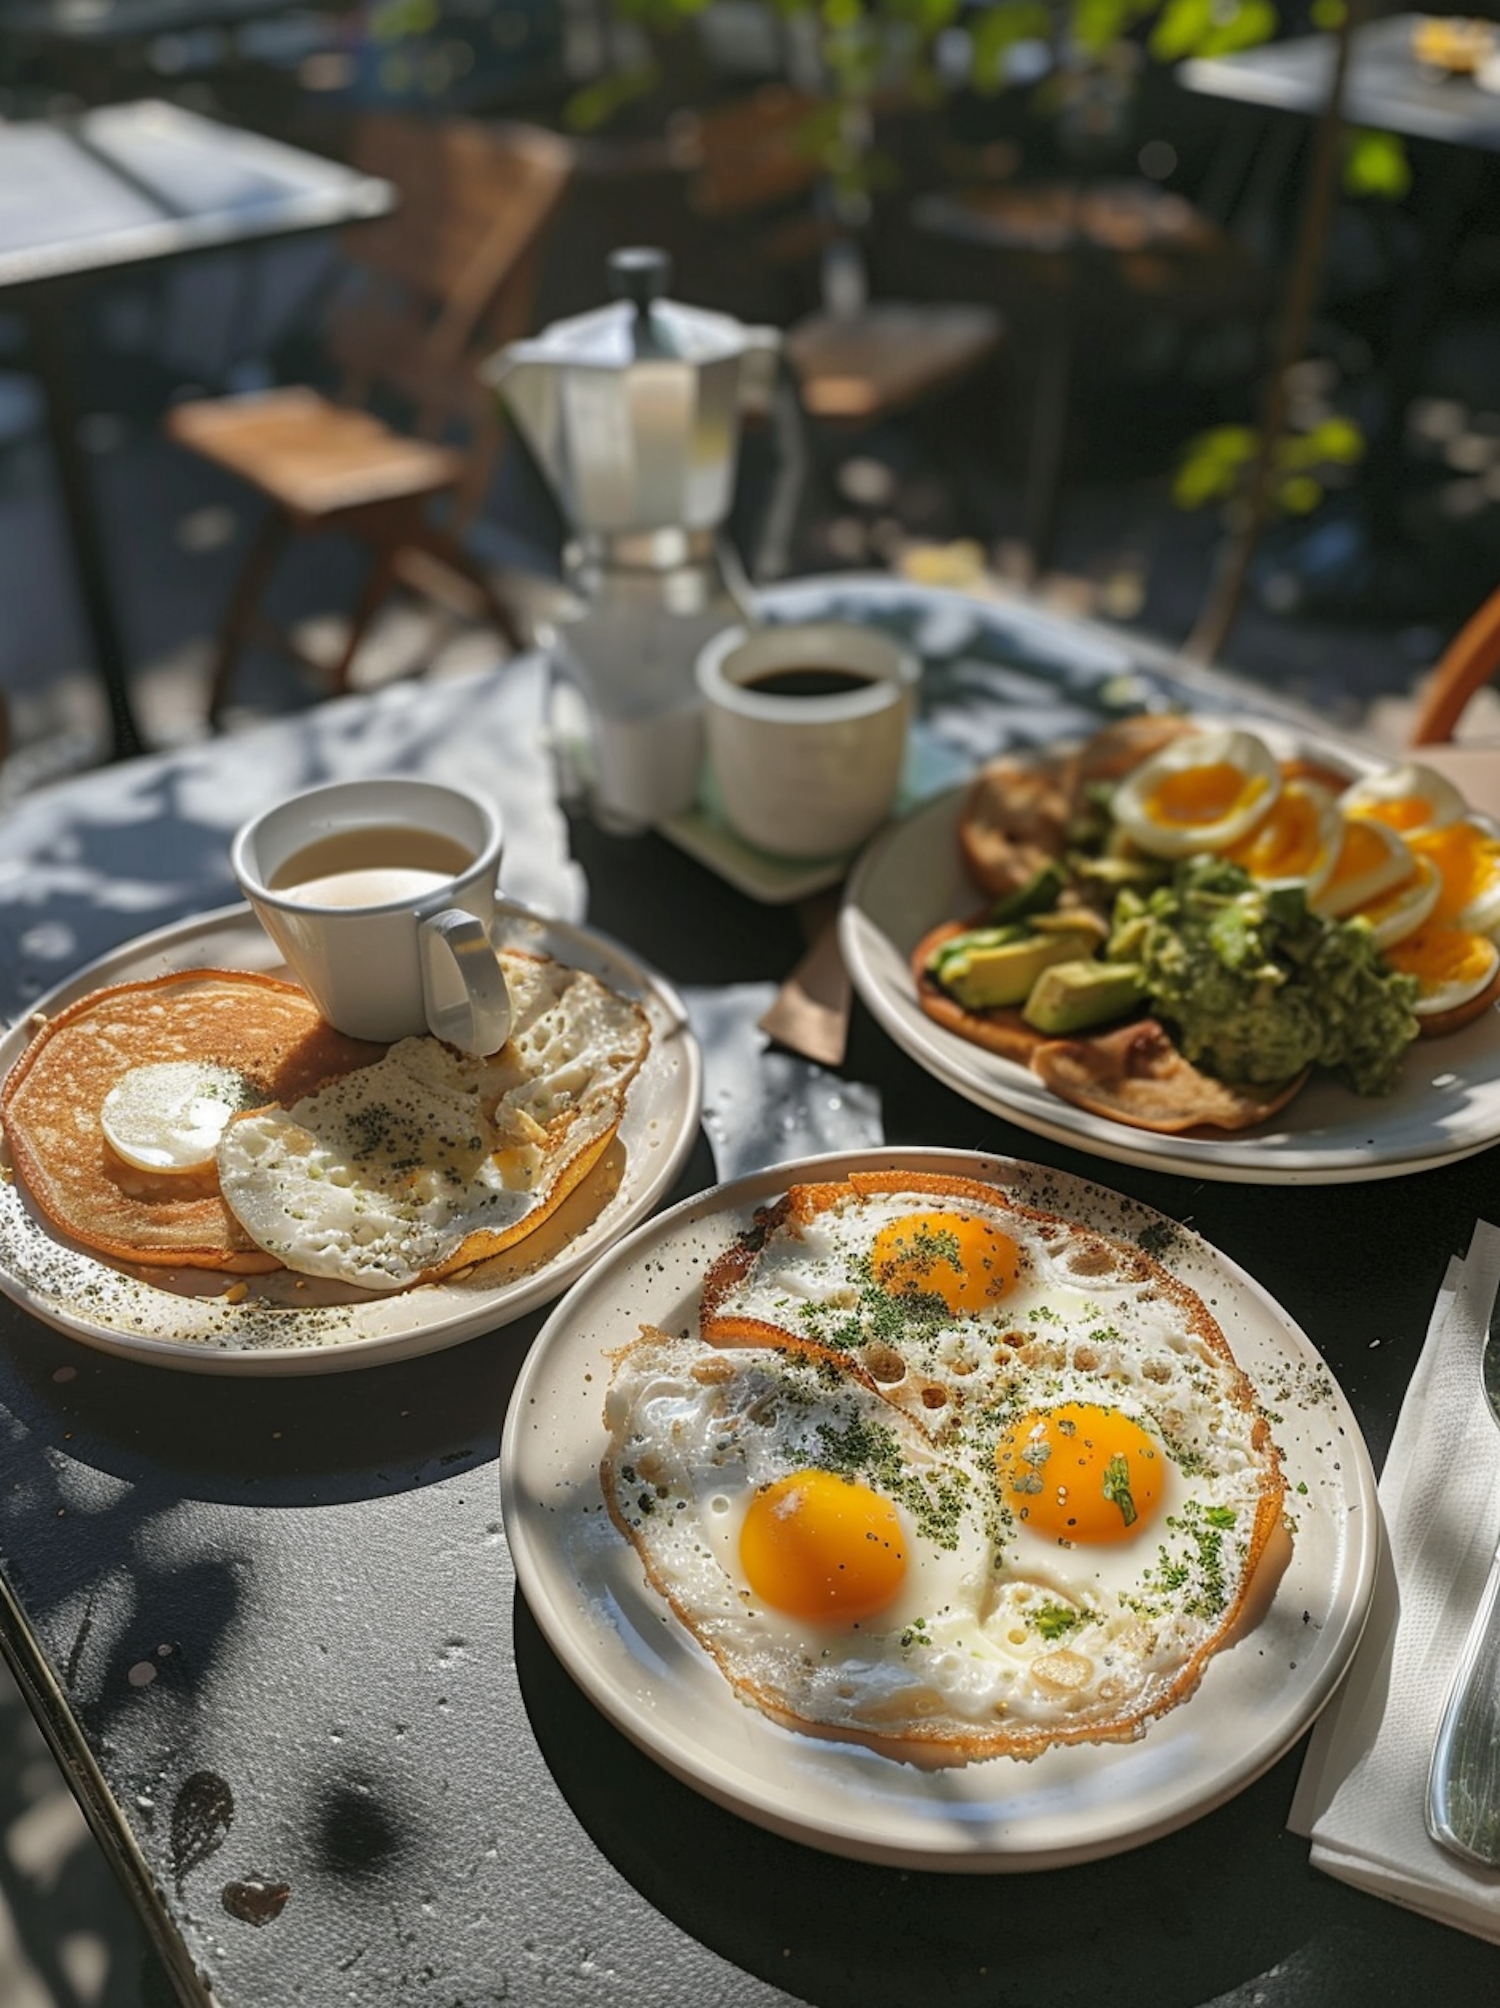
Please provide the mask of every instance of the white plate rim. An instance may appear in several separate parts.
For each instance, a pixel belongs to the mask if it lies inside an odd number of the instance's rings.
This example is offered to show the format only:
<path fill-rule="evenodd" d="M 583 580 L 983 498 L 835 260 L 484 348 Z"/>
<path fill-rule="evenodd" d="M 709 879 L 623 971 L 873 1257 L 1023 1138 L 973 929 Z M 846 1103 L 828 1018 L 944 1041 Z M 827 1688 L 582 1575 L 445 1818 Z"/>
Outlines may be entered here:
<path fill-rule="evenodd" d="M 908 1147 L 829 1154 L 769 1168 L 679 1203 L 622 1240 L 555 1308 L 527 1355 L 509 1406 L 500 1452 L 502 1513 L 519 1585 L 549 1644 L 594 1706 L 666 1770 L 713 1801 L 779 1834 L 839 1855 L 902 1868 L 968 1873 L 1014 1872 L 1068 1866 L 1120 1852 L 1171 1832 L 1221 1805 L 1268 1769 L 1310 1725 L 1341 1681 L 1368 1618 L 1381 1537 L 1374 1472 L 1352 1409 L 1311 1341 L 1252 1277 L 1193 1232 L 1130 1197 L 1047 1167 L 960 1150 Z M 1002 1757 L 949 1773 L 921 1774 L 847 1745 L 789 1731 L 740 1702 L 708 1656 L 671 1617 L 597 1499 L 591 1525 L 550 1496 L 568 1459 L 597 1479 L 608 1350 L 631 1336 L 642 1301 L 671 1291 L 671 1264 L 711 1232 L 715 1248 L 749 1223 L 754 1210 L 799 1180 L 838 1179 L 857 1169 L 926 1170 L 999 1181 L 1033 1204 L 1064 1195 L 1072 1218 L 1162 1224 L 1173 1236 L 1172 1268 L 1201 1265 L 1233 1310 L 1231 1341 L 1245 1366 L 1315 1376 L 1317 1400 L 1292 1427 L 1277 1419 L 1294 1512 L 1316 1530 L 1305 1570 L 1297 1555 L 1257 1630 L 1212 1661 L 1198 1694 L 1131 1744 L 1051 1750 L 1027 1766 Z M 1103 1773 L 1110 1814 L 1006 1822 L 1007 1787 L 1091 1766 Z M 861 1789 L 885 1768 L 905 1779 L 980 1781 L 979 1813 L 970 1798 L 960 1833 L 926 1823 L 883 1793 Z M 1217 1765 L 1144 1806 L 1111 1786 L 1159 1771 L 1158 1756 L 1185 1737 L 1214 1752 Z M 1275 1631 L 1299 1653 L 1290 1677 L 1259 1668 Z M 1268 1717 L 1246 1742 L 1243 1695 L 1259 1687 Z M 1321 1531 L 1331 1533 L 1332 1573 L 1317 1574 Z M 1333 1431 L 1338 1458 L 1313 1455 Z M 589 1330 L 590 1317 L 603 1319 L 609 1343 Z M 609 1309 L 624 1293 L 630 1314 Z M 1208 1733 L 1228 1718 L 1229 1737 Z"/>
<path fill-rule="evenodd" d="M 619 1188 L 577 1235 L 536 1268 L 487 1285 L 484 1265 L 460 1282 L 441 1282 L 351 1304 L 341 1321 L 351 1336 L 295 1345 L 236 1346 L 196 1331 L 173 1336 L 132 1329 L 80 1307 L 94 1287 L 165 1314 L 157 1299 L 199 1307 L 243 1279 L 254 1291 L 258 1281 L 216 1272 L 177 1272 L 193 1295 L 163 1290 L 146 1270 L 128 1271 L 46 1229 L 15 1180 L 0 1187 L 0 1292 L 52 1328 L 105 1352 L 184 1371 L 249 1375 L 295 1375 L 349 1370 L 429 1353 L 497 1329 L 554 1299 L 612 1243 L 648 1216 L 671 1189 L 696 1140 L 701 1116 L 703 1062 L 683 1001 L 671 985 L 621 944 L 595 930 L 550 918 L 502 898 L 497 907 L 502 940 L 591 970 L 643 1004 L 651 1023 L 651 1047 L 631 1092 L 621 1130 L 626 1166 Z M 54 987 L 0 1039 L 0 1081 L 27 1045 L 37 1013 L 51 1014 L 95 988 L 196 966 L 235 967 L 287 974 L 247 904 L 234 903 L 155 928 L 104 953 Z M 32 1286 L 13 1261 L 13 1235 L 38 1248 L 45 1243 L 64 1281 L 55 1295 Z M 232 1326 L 235 1320 L 220 1298 L 214 1321 Z"/>
<path fill-rule="evenodd" d="M 1390 1138 L 1392 1100 L 1354 1096 L 1331 1082 L 1310 1084 L 1285 1112 L 1289 1132 L 1249 1131 L 1218 1139 L 1157 1135 L 1084 1110 L 1051 1094 L 1029 1070 L 954 1034 L 922 1012 L 908 965 L 908 953 L 927 928 L 955 915 L 961 897 L 982 905 L 982 894 L 963 885 L 955 834 L 944 850 L 954 860 L 949 882 L 933 882 L 929 918 L 909 942 L 894 940 L 881 916 L 881 883 L 939 834 L 953 829 L 969 783 L 963 781 L 888 827 L 861 853 L 847 882 L 839 914 L 838 939 L 852 982 L 863 1003 L 898 1046 L 936 1079 L 985 1110 L 1045 1138 L 1138 1168 L 1237 1183 L 1327 1183 L 1377 1180 L 1440 1167 L 1477 1153 L 1500 1139 L 1500 1039 L 1495 1012 L 1441 1041 L 1417 1040 L 1407 1057 L 1407 1068 L 1429 1055 L 1436 1081 L 1463 1086 L 1453 1068 L 1487 1055 L 1494 1070 L 1443 1138 L 1402 1144 Z M 1332 737 L 1291 731 L 1277 721 L 1247 717 L 1212 722 L 1236 724 L 1260 734 L 1279 751 L 1330 754 L 1359 773 L 1388 764 L 1365 749 Z M 1313 1147 L 1298 1142 L 1294 1125 L 1312 1109 L 1329 1107 L 1329 1097 L 1348 1104 L 1348 1113 L 1336 1126 L 1343 1140 Z"/>

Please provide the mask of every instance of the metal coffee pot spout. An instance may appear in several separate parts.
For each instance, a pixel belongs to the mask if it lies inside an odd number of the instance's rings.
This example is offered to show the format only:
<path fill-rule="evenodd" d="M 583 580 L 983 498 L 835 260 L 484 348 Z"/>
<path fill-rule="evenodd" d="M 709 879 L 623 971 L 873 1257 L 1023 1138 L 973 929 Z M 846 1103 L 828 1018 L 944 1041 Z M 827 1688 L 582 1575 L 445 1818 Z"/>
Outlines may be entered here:
<path fill-rule="evenodd" d="M 734 501 L 743 414 L 753 402 L 770 402 L 780 341 L 778 333 L 669 300 L 670 260 L 658 249 L 617 250 L 607 262 L 612 304 L 553 324 L 535 339 L 509 344 L 486 364 L 482 375 L 499 395 L 549 481 L 573 532 L 566 568 L 581 609 L 557 627 L 548 649 L 555 676 L 583 696 L 591 724 L 592 806 L 602 821 L 622 826 L 661 822 L 691 807 L 702 765 L 701 703 L 693 676 L 697 653 L 712 635 L 747 618 L 749 596 L 736 560 L 719 536 Z"/>
<path fill-rule="evenodd" d="M 552 486 L 568 520 L 585 544 L 607 555 L 616 539 L 626 539 L 625 563 L 651 562 L 633 543 L 661 532 L 713 532 L 725 521 L 733 501 L 742 413 L 768 392 L 780 341 L 778 332 L 668 300 L 670 259 L 658 249 L 616 250 L 607 263 L 614 304 L 552 325 L 536 338 L 509 344 L 484 365 L 483 378 L 498 392 Z"/>

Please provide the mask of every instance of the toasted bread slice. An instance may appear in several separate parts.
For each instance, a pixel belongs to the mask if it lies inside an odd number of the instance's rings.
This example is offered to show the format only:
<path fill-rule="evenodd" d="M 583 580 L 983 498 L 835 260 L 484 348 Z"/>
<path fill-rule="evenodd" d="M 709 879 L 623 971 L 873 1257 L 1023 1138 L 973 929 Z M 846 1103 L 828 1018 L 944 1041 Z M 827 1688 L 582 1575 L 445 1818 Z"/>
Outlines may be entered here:
<path fill-rule="evenodd" d="M 33 1201 L 56 1230 L 115 1259 L 144 1265 L 255 1271 L 282 1266 L 256 1246 L 225 1205 L 214 1170 L 152 1174 L 129 1165 L 112 1150 L 100 1123 L 100 1109 L 109 1090 L 134 1067 L 177 1061 L 217 1064 L 241 1073 L 254 1100 L 291 1102 L 327 1081 L 378 1058 L 385 1048 L 346 1037 L 325 1023 L 305 991 L 290 983 L 257 973 L 197 969 L 88 993 L 42 1027 L 16 1063 L 0 1092 L 0 1117 L 16 1171 Z"/>

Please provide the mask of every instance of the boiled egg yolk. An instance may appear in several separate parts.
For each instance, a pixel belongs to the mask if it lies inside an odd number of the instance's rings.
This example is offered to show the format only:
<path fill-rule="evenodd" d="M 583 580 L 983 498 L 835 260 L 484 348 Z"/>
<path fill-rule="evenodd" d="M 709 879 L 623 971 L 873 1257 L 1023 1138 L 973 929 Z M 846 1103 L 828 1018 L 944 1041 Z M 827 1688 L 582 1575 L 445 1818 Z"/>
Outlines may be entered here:
<path fill-rule="evenodd" d="M 108 1093 L 101 1107 L 100 1120 L 106 1139 L 119 1157 L 137 1169 L 165 1173 L 200 1171 L 214 1164 L 217 1144 L 232 1115 L 263 1097 L 250 1093 L 246 1078 L 230 1068 L 193 1062 L 169 1062 L 132 1067 Z"/>
<path fill-rule="evenodd" d="M 1392 890 L 1360 906 L 1354 916 L 1368 924 L 1375 946 L 1383 952 L 1424 925 L 1431 918 L 1441 890 L 1441 881 L 1436 868 L 1429 860 L 1413 855 L 1413 874 Z"/>
<path fill-rule="evenodd" d="M 1466 930 L 1428 923 L 1383 952 L 1392 969 L 1417 977 L 1420 989 L 1412 1010 L 1419 1017 L 1455 1009 L 1479 995 L 1493 979 L 1500 966 L 1500 951 L 1491 940 Z"/>
<path fill-rule="evenodd" d="M 996 1457 L 1003 1495 L 1018 1519 L 1033 1531 L 1066 1543 L 1110 1544 L 1134 1539 L 1150 1521 L 1159 1503 L 1165 1481 L 1167 1460 L 1160 1444 L 1135 1421 L 1117 1410 L 1090 1403 L 1069 1402 L 1050 1409 L 1029 1411 L 1008 1427 L 997 1442 Z"/>
<path fill-rule="evenodd" d="M 1364 817 L 1381 823 L 1408 838 L 1456 822 L 1468 812 L 1461 793 L 1445 777 L 1419 763 L 1407 762 L 1368 776 L 1350 786 L 1339 799 L 1339 807 L 1348 818 Z"/>
<path fill-rule="evenodd" d="M 1251 734 L 1235 730 L 1212 730 L 1177 738 L 1125 779 L 1112 797 L 1112 813 L 1118 826 L 1141 849 L 1155 856 L 1180 857 L 1199 851 L 1218 851 L 1245 838 L 1273 807 L 1282 786 L 1279 768 L 1266 746 Z"/>
<path fill-rule="evenodd" d="M 876 1234 L 872 1249 L 872 1267 L 876 1281 L 892 1296 L 936 1296 L 954 1315 L 982 1312 L 1003 1297 L 1015 1284 L 1020 1260 L 1016 1243 L 988 1221 L 950 1210 L 908 1215 L 887 1224 Z"/>
<path fill-rule="evenodd" d="M 1335 918 L 1344 917 L 1409 881 L 1415 874 L 1414 855 L 1400 836 L 1386 825 L 1361 818 L 1349 818 L 1344 824 L 1342 839 L 1332 872 L 1309 902 L 1318 913 Z"/>
<path fill-rule="evenodd" d="M 1500 832 L 1466 818 L 1411 840 L 1411 848 L 1437 868 L 1442 888 L 1432 914 L 1434 920 L 1482 934 L 1491 934 L 1500 923 Z"/>
<path fill-rule="evenodd" d="M 1274 805 L 1252 832 L 1224 853 L 1256 880 L 1273 885 L 1303 883 L 1311 895 L 1331 874 L 1340 850 L 1343 825 L 1331 793 L 1316 783 L 1295 779 L 1286 781 Z"/>
<path fill-rule="evenodd" d="M 751 1590 L 769 1605 L 791 1616 L 828 1622 L 855 1621 L 882 1611 L 898 1594 L 908 1569 L 906 1541 L 895 1505 L 866 1486 L 820 1469 L 805 1469 L 780 1478 L 757 1493 L 750 1502 L 740 1533 L 740 1561 Z"/>

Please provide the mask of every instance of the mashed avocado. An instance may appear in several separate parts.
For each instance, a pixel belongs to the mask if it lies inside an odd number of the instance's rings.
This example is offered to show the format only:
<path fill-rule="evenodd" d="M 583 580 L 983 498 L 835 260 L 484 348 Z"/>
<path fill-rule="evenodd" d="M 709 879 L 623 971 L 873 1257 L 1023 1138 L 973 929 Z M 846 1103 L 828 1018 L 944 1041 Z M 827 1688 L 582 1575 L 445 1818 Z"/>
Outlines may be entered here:
<path fill-rule="evenodd" d="M 1106 959 L 1136 963 L 1155 1011 L 1172 1026 L 1185 1057 L 1225 1081 L 1263 1084 L 1285 1082 L 1311 1063 L 1328 1067 L 1360 1094 L 1386 1093 L 1394 1084 L 1401 1055 L 1419 1029 L 1410 1007 L 1418 991 L 1415 979 L 1387 970 L 1363 921 L 1328 921 L 1309 911 L 1301 888 L 1260 888 L 1237 865 L 1201 856 L 1178 866 L 1171 883 L 1143 896 L 1126 890 L 1117 899 Z"/>

